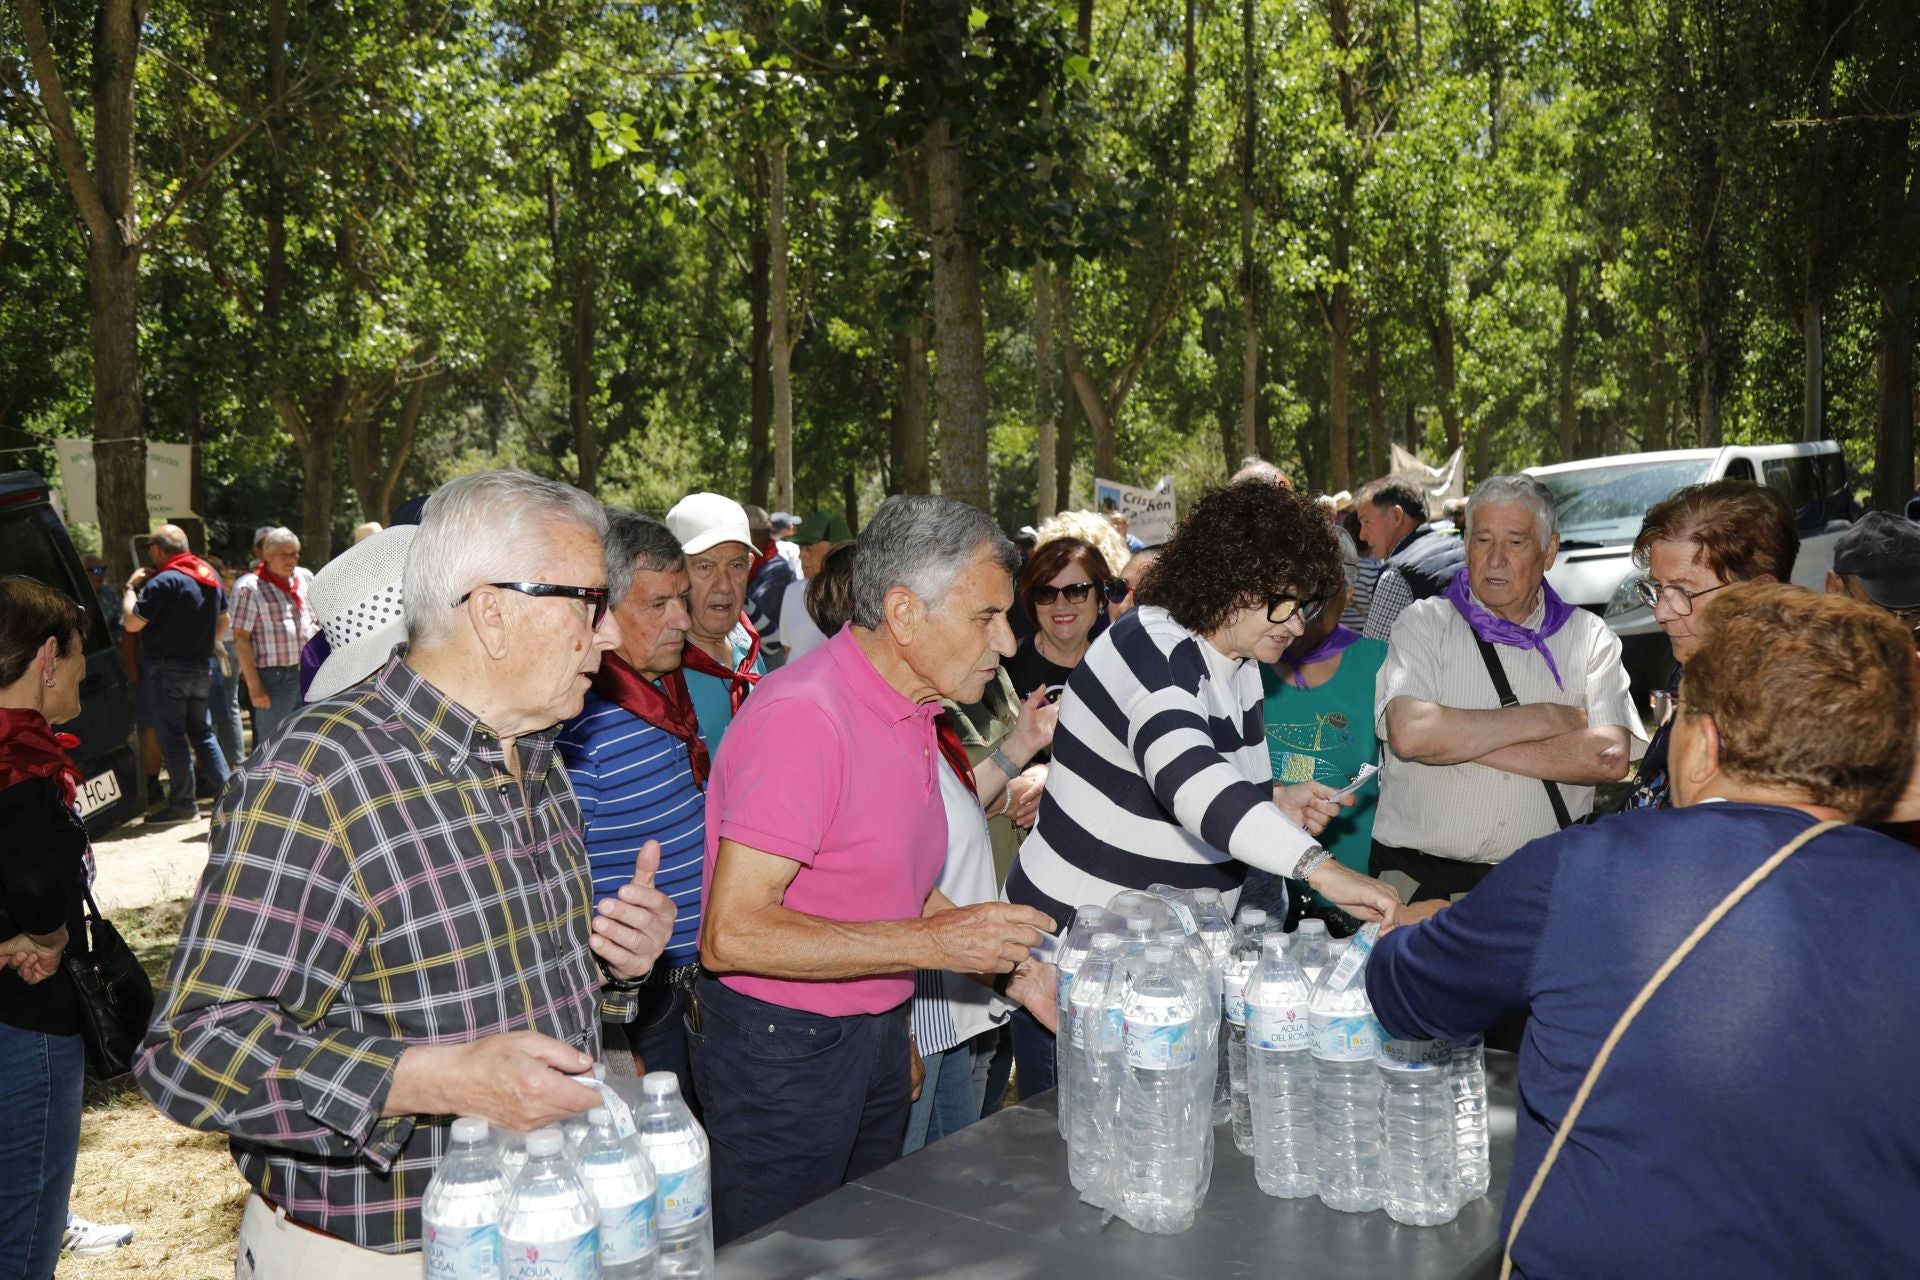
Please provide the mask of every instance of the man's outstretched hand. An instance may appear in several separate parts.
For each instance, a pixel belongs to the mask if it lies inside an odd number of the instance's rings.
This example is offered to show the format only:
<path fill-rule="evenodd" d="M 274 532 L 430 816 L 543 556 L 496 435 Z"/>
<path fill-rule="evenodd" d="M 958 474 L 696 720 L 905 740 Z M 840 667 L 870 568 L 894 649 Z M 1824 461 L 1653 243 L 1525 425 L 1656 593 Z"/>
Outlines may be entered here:
<path fill-rule="evenodd" d="M 637 853 L 634 876 L 619 888 L 616 896 L 599 900 L 592 923 L 591 949 L 617 979 L 637 980 L 651 971 L 672 935 L 676 914 L 675 902 L 653 885 L 662 852 L 658 840 L 647 840 Z"/>

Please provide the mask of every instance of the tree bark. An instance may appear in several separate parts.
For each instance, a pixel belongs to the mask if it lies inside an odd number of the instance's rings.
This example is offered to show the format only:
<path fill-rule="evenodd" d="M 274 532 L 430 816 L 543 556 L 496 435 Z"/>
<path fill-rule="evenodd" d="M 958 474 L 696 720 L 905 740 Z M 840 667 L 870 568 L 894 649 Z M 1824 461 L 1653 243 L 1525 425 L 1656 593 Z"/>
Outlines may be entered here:
<path fill-rule="evenodd" d="M 1558 346 L 1558 441 L 1561 461 L 1572 461 L 1578 454 L 1578 425 L 1574 379 L 1578 344 L 1580 261 L 1577 255 L 1562 265 L 1561 288 L 1563 303 L 1563 317 Z"/>
<path fill-rule="evenodd" d="M 1365 376 L 1368 405 L 1368 466 L 1372 478 L 1386 475 L 1390 469 L 1387 446 L 1381 348 L 1379 333 L 1380 320 L 1376 320 L 1368 326 Z"/>
<path fill-rule="evenodd" d="M 768 213 L 769 281 L 769 345 L 773 418 L 774 476 L 773 508 L 791 513 L 794 506 L 793 442 L 793 416 L 791 374 L 792 341 L 789 334 L 789 300 L 787 212 L 787 152 L 784 140 L 769 144 L 766 160 L 769 179 Z"/>
<path fill-rule="evenodd" d="M 1256 454 L 1256 407 L 1258 396 L 1258 366 L 1259 344 L 1255 299 L 1256 265 L 1253 253 L 1254 212 L 1253 193 L 1257 139 L 1257 102 L 1255 88 L 1255 44 L 1256 10 L 1254 0 L 1242 0 L 1241 26 L 1243 63 L 1239 173 L 1240 233 L 1240 286 L 1242 331 L 1240 413 L 1240 442 L 1244 457 Z"/>
<path fill-rule="evenodd" d="M 1351 308 L 1350 287 L 1343 279 L 1334 285 L 1328 316 L 1330 344 L 1329 355 L 1328 460 L 1326 490 L 1333 492 L 1351 488 L 1351 437 L 1349 411 L 1351 374 L 1350 369 L 1353 319 Z M 1342 243 L 1337 233 L 1336 244 Z"/>
<path fill-rule="evenodd" d="M 1808 185 L 1806 189 L 1807 217 L 1803 238 L 1802 331 L 1804 352 L 1802 438 L 1813 442 L 1824 437 L 1824 322 L 1823 219 L 1828 131 L 1824 125 L 1811 128 Z M 1819 69 L 1814 112 L 1816 119 L 1831 116 L 1833 61 L 1823 52 Z"/>
<path fill-rule="evenodd" d="M 770 301 L 771 250 L 763 219 L 756 219 L 750 237 L 750 268 L 748 282 L 751 328 L 749 350 L 751 363 L 748 438 L 749 470 L 749 501 L 766 508 L 773 473 L 772 434 L 773 402 L 770 356 L 771 344 Z M 765 177 L 763 166 L 755 161 L 755 191 L 764 199 Z"/>
<path fill-rule="evenodd" d="M 354 487 L 363 520 L 385 523 L 391 518 L 398 486 L 411 455 L 433 373 L 424 371 L 414 373 L 400 407 L 390 456 L 385 455 L 378 414 L 367 413 L 347 422 L 346 450 L 350 482 Z M 424 370 L 434 359 L 433 348 L 429 347 L 421 364 Z"/>
<path fill-rule="evenodd" d="M 1445 448 L 1448 454 L 1461 447 L 1461 422 L 1458 404 L 1454 329 L 1451 315 L 1443 309 L 1428 316 L 1427 326 L 1435 362 L 1435 373 L 1440 399 L 1440 408 L 1445 436 Z"/>
<path fill-rule="evenodd" d="M 1667 361 L 1665 322 L 1656 314 L 1652 324 L 1650 362 L 1651 374 L 1648 416 L 1642 448 L 1648 451 L 1660 451 L 1669 447 L 1668 420 L 1671 408 L 1671 373 Z"/>
<path fill-rule="evenodd" d="M 1876 454 L 1872 507 L 1898 513 L 1915 493 L 1915 442 L 1914 423 L 1915 375 L 1915 282 L 1909 279 L 1878 290 L 1881 309 L 1877 366 L 1879 388 L 1877 412 Z M 1915 177 L 1916 189 L 1920 189 L 1920 174 Z"/>
<path fill-rule="evenodd" d="M 1034 303 L 1034 385 L 1037 469 L 1036 492 L 1036 519 L 1043 520 L 1056 513 L 1059 367 L 1054 345 L 1052 274 L 1044 260 L 1037 260 L 1031 274 Z"/>
<path fill-rule="evenodd" d="M 989 509 L 987 462 L 988 407 L 985 381 L 984 324 L 978 240 L 975 233 L 973 201 L 963 148 L 952 137 L 947 115 L 937 113 L 924 134 L 930 215 L 934 344 L 939 357 L 935 371 L 942 493 L 984 511 Z"/>
<path fill-rule="evenodd" d="M 600 459 L 599 429 L 591 410 L 596 381 L 593 359 L 597 314 L 595 291 L 595 268 L 588 255 L 582 253 L 574 264 L 569 333 L 569 409 L 578 470 L 578 487 L 590 494 L 597 493 Z"/>
<path fill-rule="evenodd" d="M 894 493 L 924 494 L 932 492 L 929 455 L 929 410 L 930 374 L 928 360 L 929 322 L 924 311 L 914 316 L 896 335 L 896 350 L 899 367 L 899 388 L 893 414 L 890 438 Z"/>
<path fill-rule="evenodd" d="M 144 0 L 102 0 L 95 14 L 92 55 L 93 162 L 89 166 L 37 0 L 17 0 L 21 24 L 42 107 L 83 233 L 89 289 L 93 436 L 95 443 L 96 500 L 104 555 L 116 580 L 124 580 L 135 568 L 132 538 L 148 531 L 143 394 L 140 372 L 138 316 L 138 225 L 134 194 L 134 80 L 146 7 Z"/>

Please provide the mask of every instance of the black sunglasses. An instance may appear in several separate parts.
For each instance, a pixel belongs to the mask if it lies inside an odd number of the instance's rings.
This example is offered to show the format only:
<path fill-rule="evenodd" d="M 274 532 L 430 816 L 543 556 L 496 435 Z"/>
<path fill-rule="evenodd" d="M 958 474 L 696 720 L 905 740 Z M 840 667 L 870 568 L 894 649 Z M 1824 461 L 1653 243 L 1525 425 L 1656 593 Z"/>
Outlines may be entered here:
<path fill-rule="evenodd" d="M 1103 592 L 1104 597 L 1108 603 L 1116 605 L 1123 604 L 1133 590 L 1133 586 L 1125 578 L 1116 576 L 1108 579 L 1104 585 Z"/>
<path fill-rule="evenodd" d="M 1325 607 L 1326 601 L 1322 599 L 1298 600 L 1292 597 L 1283 595 L 1270 598 L 1267 604 L 1267 618 L 1270 623 L 1282 624 L 1288 621 L 1296 612 L 1300 615 L 1303 625 L 1309 625 L 1315 621 Z"/>
<path fill-rule="evenodd" d="M 510 590 L 534 597 L 560 597 L 584 600 L 591 604 L 591 629 L 597 630 L 606 616 L 609 606 L 609 590 L 604 587 L 590 587 L 528 582 L 495 582 L 486 584 L 492 588 Z M 466 603 L 472 596 L 470 591 L 455 602 L 455 608 Z"/>
<path fill-rule="evenodd" d="M 1064 597 L 1070 603 L 1078 604 L 1086 601 L 1093 590 L 1093 585 L 1089 580 L 1057 588 L 1049 585 L 1034 588 L 1031 592 L 1031 599 L 1036 606 L 1044 608 L 1053 605 L 1057 598 Z"/>

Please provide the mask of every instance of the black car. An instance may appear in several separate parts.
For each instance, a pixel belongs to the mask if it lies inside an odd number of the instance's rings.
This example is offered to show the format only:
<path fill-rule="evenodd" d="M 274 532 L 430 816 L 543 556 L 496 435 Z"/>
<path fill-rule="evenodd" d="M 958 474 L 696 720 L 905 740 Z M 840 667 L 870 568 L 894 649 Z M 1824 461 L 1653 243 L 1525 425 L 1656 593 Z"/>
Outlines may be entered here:
<path fill-rule="evenodd" d="M 70 754 L 82 775 L 77 802 L 90 834 L 97 839 L 143 811 L 133 696 L 116 641 L 65 526 L 51 504 L 48 484 L 35 472 L 0 473 L 0 574 L 20 574 L 63 590 L 85 609 L 86 672 L 80 687 L 81 715 L 60 728 L 81 740 Z"/>

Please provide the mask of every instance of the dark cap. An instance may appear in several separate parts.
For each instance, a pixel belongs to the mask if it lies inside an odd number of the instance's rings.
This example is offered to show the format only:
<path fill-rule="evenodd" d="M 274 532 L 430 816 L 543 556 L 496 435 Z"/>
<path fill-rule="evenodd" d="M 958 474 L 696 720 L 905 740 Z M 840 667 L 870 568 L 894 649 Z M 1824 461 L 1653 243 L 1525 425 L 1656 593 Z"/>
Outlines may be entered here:
<path fill-rule="evenodd" d="M 1856 578 L 1869 598 L 1884 608 L 1906 610 L 1920 607 L 1920 524 L 1889 512 L 1869 511 L 1834 542 L 1834 572 Z"/>
<path fill-rule="evenodd" d="M 839 512 L 816 511 L 800 523 L 792 540 L 798 545 L 804 546 L 824 542 L 839 543 L 853 540 L 853 535 L 846 521 Z"/>

